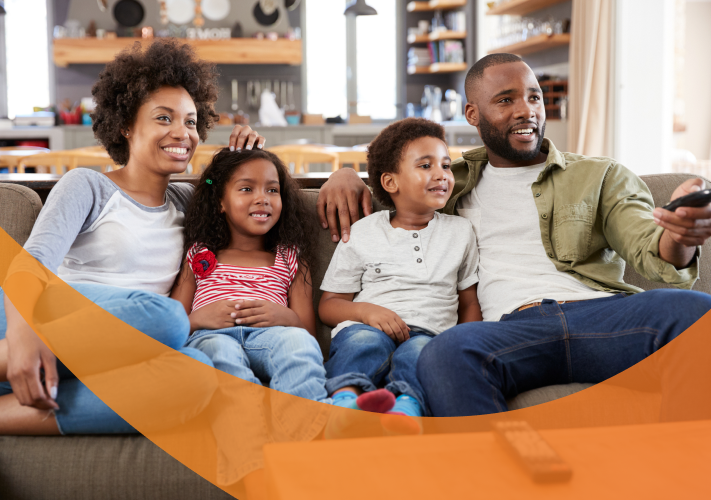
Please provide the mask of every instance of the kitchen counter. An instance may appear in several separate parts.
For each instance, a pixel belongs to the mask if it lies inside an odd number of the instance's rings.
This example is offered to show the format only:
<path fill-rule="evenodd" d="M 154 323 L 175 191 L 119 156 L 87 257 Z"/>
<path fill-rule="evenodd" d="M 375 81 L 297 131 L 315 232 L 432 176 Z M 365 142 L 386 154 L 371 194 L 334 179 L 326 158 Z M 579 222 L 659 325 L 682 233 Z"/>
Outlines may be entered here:
<path fill-rule="evenodd" d="M 328 144 L 345 147 L 369 143 L 388 123 L 373 123 L 371 124 L 352 124 L 301 125 L 278 127 L 262 127 L 251 125 L 267 139 L 267 146 L 271 146 L 306 141 L 311 143 Z M 91 127 L 78 125 L 63 125 L 56 127 L 15 127 L 11 129 L 0 129 L 0 139 L 48 139 L 50 149 L 71 149 L 97 145 Z M 442 124 L 445 128 L 447 141 L 452 146 L 469 146 L 474 147 L 483 145 L 476 129 L 465 122 L 446 122 Z M 565 150 L 567 145 L 567 122 L 551 120 L 547 122 L 546 134 L 560 150 Z M 207 144 L 227 144 L 233 127 L 218 125 L 208 135 Z"/>

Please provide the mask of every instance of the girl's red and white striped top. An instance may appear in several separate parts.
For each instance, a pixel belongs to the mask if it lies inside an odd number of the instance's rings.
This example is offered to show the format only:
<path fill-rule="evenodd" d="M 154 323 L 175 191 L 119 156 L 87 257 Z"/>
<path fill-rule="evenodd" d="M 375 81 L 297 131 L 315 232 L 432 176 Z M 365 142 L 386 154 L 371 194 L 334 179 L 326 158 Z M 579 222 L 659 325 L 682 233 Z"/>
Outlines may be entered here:
<path fill-rule="evenodd" d="M 292 248 L 277 247 L 275 265 L 267 267 L 243 267 L 219 263 L 211 252 L 203 246 L 196 244 L 190 248 L 186 257 L 187 263 L 194 271 L 197 286 L 192 307 L 194 311 L 211 303 L 222 300 L 267 300 L 288 307 L 288 292 L 298 269 L 297 251 Z M 201 261 L 206 272 L 195 272 L 196 267 Z"/>

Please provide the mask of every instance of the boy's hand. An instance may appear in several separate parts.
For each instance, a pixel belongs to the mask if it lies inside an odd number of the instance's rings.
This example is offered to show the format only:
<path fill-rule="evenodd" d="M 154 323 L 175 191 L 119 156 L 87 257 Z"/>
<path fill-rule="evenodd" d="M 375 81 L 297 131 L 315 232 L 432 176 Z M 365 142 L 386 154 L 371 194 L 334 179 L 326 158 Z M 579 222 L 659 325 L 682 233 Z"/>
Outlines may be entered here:
<path fill-rule="evenodd" d="M 208 304 L 192 312 L 189 316 L 191 327 L 191 333 L 197 330 L 205 329 L 210 330 L 215 330 L 233 327 L 235 323 L 236 314 L 235 309 L 237 302 L 233 301 L 223 300 Z"/>
<path fill-rule="evenodd" d="M 278 326 L 294 326 L 304 328 L 297 314 L 290 308 L 265 300 L 257 300 L 253 301 L 239 300 L 234 307 L 235 315 L 234 324 L 244 326 L 259 328 Z"/>
<path fill-rule="evenodd" d="M 410 329 L 400 317 L 392 311 L 386 308 L 372 304 L 365 303 L 361 303 L 362 310 L 361 317 L 363 323 L 378 329 L 384 332 L 392 339 L 398 343 L 401 343 L 409 339 L 409 333 Z"/>

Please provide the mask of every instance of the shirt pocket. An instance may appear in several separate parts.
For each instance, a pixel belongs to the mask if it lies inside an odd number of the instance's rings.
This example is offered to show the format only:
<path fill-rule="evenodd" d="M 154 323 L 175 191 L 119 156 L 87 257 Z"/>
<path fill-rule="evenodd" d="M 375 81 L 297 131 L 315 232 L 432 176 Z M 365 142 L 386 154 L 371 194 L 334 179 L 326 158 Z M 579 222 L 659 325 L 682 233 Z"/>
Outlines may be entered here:
<path fill-rule="evenodd" d="M 555 210 L 554 219 L 554 233 L 555 247 L 558 260 L 565 261 L 579 261 L 587 258 L 591 243 L 593 220 L 593 207 L 584 203 L 564 205 Z"/>
<path fill-rule="evenodd" d="M 394 262 L 374 261 L 373 262 L 364 263 L 363 283 L 376 283 L 388 281 L 403 276 L 406 271 L 404 264 Z"/>

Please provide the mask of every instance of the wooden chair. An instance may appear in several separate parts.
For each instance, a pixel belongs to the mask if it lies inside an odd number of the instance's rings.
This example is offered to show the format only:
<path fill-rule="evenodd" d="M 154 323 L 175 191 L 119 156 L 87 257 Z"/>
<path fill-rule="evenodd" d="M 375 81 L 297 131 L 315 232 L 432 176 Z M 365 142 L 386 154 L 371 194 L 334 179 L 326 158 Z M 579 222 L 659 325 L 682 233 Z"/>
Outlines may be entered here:
<path fill-rule="evenodd" d="M 309 169 L 309 164 L 318 163 L 325 163 L 331 165 L 331 170 L 335 171 L 339 169 L 339 157 L 337 153 L 329 152 L 321 147 L 310 145 L 283 145 L 270 148 L 268 150 L 277 155 L 290 169 L 294 173 L 308 173 Z"/>
<path fill-rule="evenodd" d="M 122 167 L 113 162 L 105 150 L 95 151 L 87 150 L 84 148 L 79 148 L 75 150 L 70 150 L 52 151 L 48 153 L 43 153 L 25 157 L 21 159 L 18 165 L 18 173 L 25 173 L 26 167 L 35 167 L 38 172 L 48 170 L 50 173 L 53 167 L 56 173 L 60 174 L 78 167 L 99 167 L 102 173 Z"/>
<path fill-rule="evenodd" d="M 197 146 L 189 165 L 184 174 L 201 174 L 210 163 L 215 153 L 228 146 L 226 145 L 215 145 L 201 144 Z"/>
<path fill-rule="evenodd" d="M 13 169 L 17 172 L 19 172 L 18 165 L 21 159 L 30 155 L 50 152 L 50 150 L 46 148 L 33 146 L 9 146 L 5 147 L 0 147 L 0 168 L 8 168 L 8 173 L 13 173 Z"/>
<path fill-rule="evenodd" d="M 78 167 L 99 167 L 102 173 L 109 171 L 118 169 L 122 167 L 121 165 L 117 165 L 110 157 L 106 151 L 100 152 L 82 151 L 70 150 L 65 152 L 68 154 L 69 162 L 67 169 L 71 170 Z"/>
<path fill-rule="evenodd" d="M 344 164 L 353 164 L 353 168 L 359 172 L 361 169 L 361 165 L 367 165 L 367 149 L 361 149 L 355 146 L 353 149 L 344 151 L 339 149 L 337 153 L 339 160 L 339 168 L 343 168 Z"/>
<path fill-rule="evenodd" d="M 41 153 L 23 157 L 19 159 L 17 166 L 17 173 L 26 173 L 26 167 L 34 167 L 37 173 L 51 173 L 53 167 L 56 173 L 64 173 L 65 169 L 69 169 L 70 161 L 66 151 L 59 151 L 52 151 L 45 153 Z"/>

